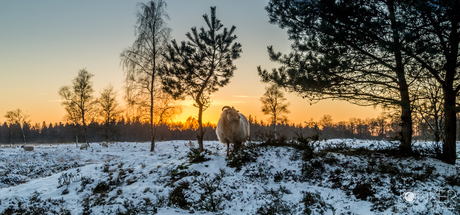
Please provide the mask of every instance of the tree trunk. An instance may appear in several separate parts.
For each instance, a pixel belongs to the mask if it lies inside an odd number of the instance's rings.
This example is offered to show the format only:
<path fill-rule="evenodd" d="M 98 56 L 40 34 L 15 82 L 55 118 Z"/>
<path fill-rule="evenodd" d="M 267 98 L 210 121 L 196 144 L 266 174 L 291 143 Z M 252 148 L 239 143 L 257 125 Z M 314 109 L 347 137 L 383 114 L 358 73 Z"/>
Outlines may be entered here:
<path fill-rule="evenodd" d="M 391 0 L 387 2 L 387 6 L 390 14 L 391 25 L 393 41 L 393 50 L 395 57 L 395 62 L 396 66 L 395 70 L 398 81 L 399 86 L 399 90 L 401 98 L 400 102 L 401 112 L 401 139 L 400 152 L 407 155 L 412 153 L 411 145 L 412 131 L 412 125 L 411 112 L 410 99 L 408 86 L 406 80 L 401 51 L 401 44 L 399 34 L 398 23 L 396 20 L 394 2 L 395 1 Z"/>
<path fill-rule="evenodd" d="M 443 151 L 442 160 L 447 163 L 451 164 L 455 164 L 456 158 L 456 131 L 457 127 L 456 122 L 456 114 L 455 107 L 456 95 L 452 88 L 447 87 L 444 91 L 444 97 L 445 119 L 445 136 L 443 146 Z"/>
<path fill-rule="evenodd" d="M 198 118 L 199 130 L 197 136 L 198 142 L 199 144 L 199 148 L 200 152 L 204 152 L 203 141 L 204 132 L 202 122 L 203 104 L 199 103 L 199 111 Z"/>
<path fill-rule="evenodd" d="M 154 79 L 152 78 L 151 88 L 150 95 L 151 99 L 150 100 L 150 125 L 151 143 L 151 147 L 150 151 L 153 152 L 154 152 L 155 146 L 155 135 L 153 119 L 153 83 Z"/>
<path fill-rule="evenodd" d="M 84 130 L 86 143 L 89 145 L 88 131 L 87 126 L 84 122 Z"/>
<path fill-rule="evenodd" d="M 456 112 L 455 108 L 456 102 L 456 96 L 458 92 L 454 88 L 454 81 L 456 77 L 457 73 L 456 69 L 459 50 L 459 42 L 458 26 L 460 22 L 458 15 L 453 15 L 451 19 L 452 28 L 449 37 L 450 47 L 448 53 L 446 57 L 446 63 L 444 67 L 446 71 L 445 77 L 445 81 L 443 86 L 444 98 L 445 122 L 445 137 L 443 145 L 443 151 L 442 160 L 450 164 L 455 164 L 456 160 L 456 132 L 457 127 L 456 122 Z M 453 1 L 453 8 L 458 8 L 459 4 L 457 1 Z"/>
<path fill-rule="evenodd" d="M 273 122 L 274 130 L 275 139 L 277 139 L 277 132 L 276 125 L 277 121 L 276 110 L 274 110 L 274 118 Z"/>
<path fill-rule="evenodd" d="M 88 131 L 86 122 L 85 121 L 84 114 L 82 115 L 83 119 L 83 122 L 84 132 L 86 143 L 89 145 Z"/>
<path fill-rule="evenodd" d="M 24 131 L 23 126 L 20 125 L 21 131 L 22 131 L 22 135 L 24 140 L 24 144 L 28 144 L 26 142 L 26 137 Z"/>
<path fill-rule="evenodd" d="M 408 101 L 401 101 L 401 123 L 402 121 L 401 128 L 401 141 L 400 150 L 402 154 L 410 155 L 412 152 L 411 144 L 412 130 L 412 122 L 411 117 L 410 102 Z"/>
<path fill-rule="evenodd" d="M 11 129 L 11 124 L 10 127 L 10 144 L 14 144 L 14 139 L 15 139 L 13 135 L 13 133 Z"/>

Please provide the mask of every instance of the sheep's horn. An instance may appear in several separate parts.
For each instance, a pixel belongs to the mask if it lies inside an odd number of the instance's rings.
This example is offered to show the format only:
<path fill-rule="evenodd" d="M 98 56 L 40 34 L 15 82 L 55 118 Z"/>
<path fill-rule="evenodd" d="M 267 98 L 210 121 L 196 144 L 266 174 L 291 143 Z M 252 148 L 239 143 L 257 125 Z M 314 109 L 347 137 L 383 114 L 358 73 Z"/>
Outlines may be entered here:
<path fill-rule="evenodd" d="M 225 108 L 229 108 L 230 109 L 232 107 L 228 106 L 224 106 L 222 109 L 222 112 Z"/>

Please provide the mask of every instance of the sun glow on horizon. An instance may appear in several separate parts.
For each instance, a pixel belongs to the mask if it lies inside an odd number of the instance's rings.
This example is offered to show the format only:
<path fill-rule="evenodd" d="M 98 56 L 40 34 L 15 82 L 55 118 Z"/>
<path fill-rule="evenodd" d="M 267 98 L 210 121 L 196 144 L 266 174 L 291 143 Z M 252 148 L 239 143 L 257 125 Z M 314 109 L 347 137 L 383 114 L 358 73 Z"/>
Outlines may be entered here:
<path fill-rule="evenodd" d="M 15 1 L 5 1 L 0 8 L 0 24 L 3 28 L 0 44 L 0 70 L 2 74 L 0 81 L 0 99 L 3 103 L 0 107 L 0 123 L 5 122 L 5 112 L 19 108 L 29 114 L 32 125 L 64 122 L 65 111 L 58 93 L 59 87 L 71 84 L 79 69 L 85 68 L 93 74 L 94 96 L 99 97 L 101 90 L 110 82 L 118 92 L 118 102 L 123 106 L 123 88 L 125 77 L 120 62 L 119 54 L 135 40 L 133 30 L 136 23 L 136 3 L 129 1 L 111 2 L 111 9 L 107 11 L 107 3 L 103 1 L 74 2 L 57 1 L 53 4 L 46 4 L 36 1 L 27 2 L 27 7 Z M 248 118 L 250 115 L 258 120 L 268 121 L 269 116 L 262 115 L 260 97 L 264 94 L 266 84 L 261 82 L 257 70 L 257 65 L 269 70 L 280 66 L 270 61 L 266 47 L 272 45 L 278 52 L 289 53 L 292 45 L 285 30 L 269 23 L 269 19 L 265 10 L 266 1 L 241 1 L 231 4 L 226 1 L 211 1 L 217 8 L 217 15 L 225 26 L 236 26 L 235 33 L 238 37 L 237 42 L 242 44 L 243 51 L 240 58 L 233 61 L 237 69 L 227 85 L 221 88 L 211 96 L 212 103 L 208 109 L 203 112 L 203 123 L 217 124 L 223 106 L 233 106 Z M 293 93 L 285 93 L 291 113 L 287 114 L 288 122 L 298 124 L 313 119 L 317 121 L 324 115 L 331 115 L 334 121 L 345 121 L 352 117 L 363 118 L 376 118 L 381 110 L 370 107 L 361 107 L 341 101 L 322 101 L 313 105 Z M 172 31 L 171 37 L 179 42 L 188 40 L 185 35 L 194 25 L 198 28 L 205 25 L 202 15 L 209 12 L 210 1 L 167 0 L 167 12 L 170 18 L 167 22 Z M 184 123 L 190 116 L 198 118 L 198 109 L 192 105 L 193 101 L 189 98 L 181 102 L 184 106 L 181 114 L 171 120 Z M 238 17 L 230 11 L 240 10 Z M 72 7 L 72 14 L 67 11 L 68 7 Z"/>

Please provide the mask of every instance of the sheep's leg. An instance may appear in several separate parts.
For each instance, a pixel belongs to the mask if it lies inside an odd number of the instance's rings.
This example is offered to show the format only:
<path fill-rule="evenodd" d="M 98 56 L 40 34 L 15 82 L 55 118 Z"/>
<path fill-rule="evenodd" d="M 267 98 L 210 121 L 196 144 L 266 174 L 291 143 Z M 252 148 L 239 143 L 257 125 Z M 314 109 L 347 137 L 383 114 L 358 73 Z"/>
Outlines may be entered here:
<path fill-rule="evenodd" d="M 226 145 L 227 143 L 227 157 L 229 154 L 229 143 L 227 141 Z"/>
<path fill-rule="evenodd" d="M 236 142 L 234 148 L 234 152 L 238 152 L 240 148 L 241 144 L 240 142 Z"/>

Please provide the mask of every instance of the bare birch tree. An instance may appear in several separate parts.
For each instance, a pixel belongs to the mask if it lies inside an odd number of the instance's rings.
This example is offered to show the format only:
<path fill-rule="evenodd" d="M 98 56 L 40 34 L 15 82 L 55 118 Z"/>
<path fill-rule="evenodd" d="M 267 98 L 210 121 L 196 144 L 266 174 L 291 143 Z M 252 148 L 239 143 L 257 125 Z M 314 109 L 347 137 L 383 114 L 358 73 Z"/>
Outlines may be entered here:
<path fill-rule="evenodd" d="M 81 69 L 78 73 L 77 77 L 72 80 L 72 86 L 64 86 L 60 88 L 58 92 L 63 100 L 61 104 L 64 106 L 67 113 L 66 118 L 77 123 L 76 127 L 81 123 L 84 128 L 85 141 L 89 144 L 88 129 L 87 122 L 90 118 L 90 114 L 94 109 L 95 103 L 96 101 L 93 96 L 93 84 L 90 80 L 94 75 L 90 73 L 85 69 Z"/>
<path fill-rule="evenodd" d="M 7 118 L 7 121 L 10 125 L 10 127 L 14 125 L 18 125 L 21 131 L 23 137 L 24 143 L 25 144 L 27 144 L 26 137 L 24 130 L 24 125 L 30 123 L 29 116 L 28 114 L 24 112 L 20 109 L 18 109 L 11 111 L 7 111 L 6 115 L 3 117 Z"/>
<path fill-rule="evenodd" d="M 291 113 L 290 112 L 287 107 L 291 104 L 288 101 L 286 104 L 286 99 L 284 96 L 284 94 L 276 84 L 275 84 L 267 88 L 266 87 L 266 91 L 260 99 L 263 104 L 262 108 L 262 112 L 266 115 L 270 115 L 270 120 L 273 126 L 275 134 L 276 139 L 276 131 L 277 133 L 276 125 L 278 122 L 282 122 L 287 121 L 287 117 L 283 114 Z"/>
<path fill-rule="evenodd" d="M 169 19 L 169 18 L 165 10 L 167 4 L 162 0 L 154 0 L 145 4 L 140 2 L 140 9 L 137 13 L 137 25 L 135 28 L 136 39 L 131 47 L 126 48 L 120 55 L 122 65 L 125 72 L 127 85 L 139 85 L 139 87 L 148 91 L 150 100 L 149 105 L 151 140 L 151 146 L 150 151 L 154 151 L 155 147 L 154 124 L 154 101 L 155 87 L 154 87 L 158 74 L 157 70 L 162 61 L 162 53 L 164 52 L 167 41 L 170 35 L 171 29 L 166 24 L 165 19 Z"/>

